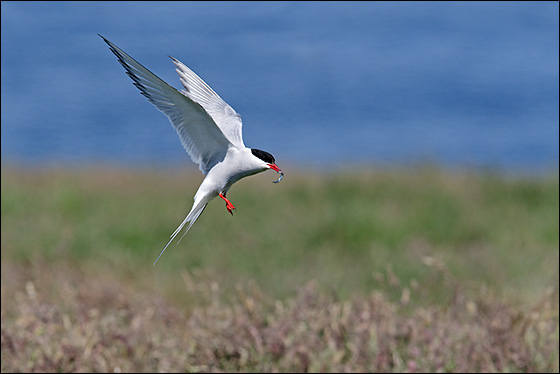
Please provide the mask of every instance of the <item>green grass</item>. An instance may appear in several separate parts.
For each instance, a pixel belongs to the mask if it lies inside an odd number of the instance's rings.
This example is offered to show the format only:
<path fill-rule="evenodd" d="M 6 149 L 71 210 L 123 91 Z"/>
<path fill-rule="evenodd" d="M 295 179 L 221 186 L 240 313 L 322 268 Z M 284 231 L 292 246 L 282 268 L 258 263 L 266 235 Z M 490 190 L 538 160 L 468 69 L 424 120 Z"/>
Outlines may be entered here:
<path fill-rule="evenodd" d="M 559 174 L 536 177 L 504 176 L 496 173 L 446 172 L 433 168 L 386 171 L 365 169 L 324 174 L 296 172 L 286 168 L 286 177 L 278 184 L 271 184 L 275 176 L 267 172 L 238 182 L 227 195 L 237 209 L 231 218 L 220 198 L 212 201 L 198 221 L 178 245 L 171 244 L 156 266 L 151 265 L 171 234 L 187 214 L 202 176 L 198 172 L 183 170 L 172 172 L 110 170 L 106 168 L 34 171 L 3 167 L 1 184 L 2 306 L 2 371 L 25 370 L 34 366 L 4 366 L 8 331 L 22 323 L 23 308 L 34 308 L 26 286 L 34 288 L 44 304 L 56 303 L 59 314 L 67 313 L 72 324 L 80 322 L 80 299 L 97 313 L 115 316 L 112 304 L 123 302 L 121 294 L 136 300 L 141 294 L 153 302 L 176 308 L 181 320 L 200 308 L 218 304 L 225 312 L 238 303 L 237 295 L 241 292 L 243 303 L 247 303 L 247 291 L 256 287 L 268 302 L 263 304 L 289 303 L 312 281 L 324 304 L 339 308 L 347 302 L 360 309 L 363 301 L 379 291 L 383 296 L 382 308 L 394 309 L 404 325 L 407 314 L 422 319 L 423 310 L 444 310 L 451 304 L 461 303 L 460 315 L 473 308 L 469 300 L 481 300 L 490 316 L 505 300 L 514 306 L 513 312 L 501 313 L 514 320 L 518 309 L 530 315 L 532 307 L 541 312 L 543 300 L 553 303 L 543 313 L 556 324 L 551 333 L 557 338 L 559 264 Z M 246 371 L 273 370 L 259 362 L 229 368 L 231 359 L 214 357 L 225 365 L 208 367 Z M 283 356 L 276 367 L 296 371 L 305 369 L 300 351 L 297 365 Z M 289 318 L 281 312 L 265 308 L 264 325 Z M 553 363 L 533 366 L 526 370 L 557 369 L 558 355 L 538 361 Z M 155 362 L 153 366 L 123 366 L 142 371 L 166 370 Z M 42 319 L 57 321 L 64 331 L 69 322 L 48 315 Z M 328 359 L 350 362 L 351 352 Z M 130 312 L 125 321 L 144 318 Z M 143 300 L 136 302 L 144 312 L 148 308 Z M 71 366 L 62 366 L 61 371 L 73 371 Z M 389 348 L 402 353 L 398 344 Z M 375 367 L 362 362 L 366 371 Z M 340 366 L 356 370 L 362 366 Z M 510 369 L 524 370 L 512 363 Z M 424 365 L 425 370 L 440 367 Z M 397 365 L 390 370 L 407 369 Z M 449 343 L 462 346 L 461 340 Z"/>
<path fill-rule="evenodd" d="M 271 184 L 272 177 L 266 173 L 238 182 L 228 195 L 237 208 L 234 218 L 228 214 L 221 200 L 212 201 L 195 226 L 178 245 L 172 244 L 156 266 L 152 267 L 153 260 L 188 211 L 201 177 L 198 173 L 139 173 L 98 169 L 82 171 L 21 172 L 5 168 L 2 173 L 2 260 L 74 261 L 99 266 L 111 266 L 139 277 L 174 278 L 181 270 L 210 272 L 223 283 L 233 285 L 253 280 L 266 292 L 279 297 L 290 295 L 304 283 L 314 278 L 323 287 L 341 294 L 368 293 L 378 286 L 379 274 L 390 268 L 403 283 L 429 281 L 438 273 L 424 263 L 425 257 L 432 257 L 442 262 L 458 280 L 484 285 L 531 300 L 547 287 L 558 283 L 558 176 L 540 179 L 508 178 L 470 173 L 445 173 L 430 169 L 394 172 L 362 170 L 358 173 L 316 174 L 306 175 L 295 173 L 278 185 Z M 426 295 L 440 292 L 436 287 Z"/>

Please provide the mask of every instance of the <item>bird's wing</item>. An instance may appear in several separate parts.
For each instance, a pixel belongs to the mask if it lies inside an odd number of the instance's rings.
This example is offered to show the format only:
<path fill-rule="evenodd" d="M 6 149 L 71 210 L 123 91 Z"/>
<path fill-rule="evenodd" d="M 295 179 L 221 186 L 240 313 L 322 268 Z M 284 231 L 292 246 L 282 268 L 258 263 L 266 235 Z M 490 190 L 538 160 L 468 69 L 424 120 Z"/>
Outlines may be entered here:
<path fill-rule="evenodd" d="M 211 117 L 231 143 L 240 148 L 245 148 L 242 137 L 242 120 L 240 115 L 229 105 L 209 86 L 189 68 L 178 60 L 170 56 L 176 67 L 176 70 L 180 77 L 181 82 L 184 88 L 181 92 L 202 106 Z"/>
<path fill-rule="evenodd" d="M 100 35 L 110 48 L 142 94 L 158 109 L 167 116 L 178 134 L 184 148 L 190 156 L 193 162 L 197 163 L 204 175 L 218 162 L 225 157 L 228 147 L 232 144 L 205 108 L 192 99 L 169 85 L 147 69 L 111 42 Z"/>

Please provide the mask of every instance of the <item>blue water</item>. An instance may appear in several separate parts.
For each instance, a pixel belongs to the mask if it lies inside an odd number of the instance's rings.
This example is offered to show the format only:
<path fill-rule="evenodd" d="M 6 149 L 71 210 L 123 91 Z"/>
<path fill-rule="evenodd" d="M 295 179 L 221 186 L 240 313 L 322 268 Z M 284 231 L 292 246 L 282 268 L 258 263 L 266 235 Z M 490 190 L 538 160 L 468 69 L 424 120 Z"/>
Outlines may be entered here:
<path fill-rule="evenodd" d="M 273 153 L 280 165 L 328 167 L 344 165 L 408 165 L 428 161 L 451 167 L 475 167 L 514 170 L 536 170 L 559 167 L 559 2 L 469 2 L 463 3 L 331 2 L 1 2 L 1 162 L 31 165 L 86 164 L 171 166 L 191 164 L 168 120 L 141 96 L 98 34 L 104 35 L 174 87 L 181 85 L 167 54 L 177 58 L 193 69 L 243 116 L 245 145 Z"/>

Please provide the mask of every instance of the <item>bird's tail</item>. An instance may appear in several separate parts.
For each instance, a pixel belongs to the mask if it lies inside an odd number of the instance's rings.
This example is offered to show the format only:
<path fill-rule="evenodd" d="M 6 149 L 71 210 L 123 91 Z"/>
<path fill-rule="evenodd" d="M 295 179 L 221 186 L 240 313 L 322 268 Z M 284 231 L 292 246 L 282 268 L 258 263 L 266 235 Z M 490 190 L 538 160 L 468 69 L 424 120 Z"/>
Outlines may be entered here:
<path fill-rule="evenodd" d="M 156 259 L 153 265 L 155 265 L 161 256 L 169 245 L 175 238 L 183 228 L 188 221 L 189 223 L 186 230 L 183 235 L 179 240 L 180 241 L 193 225 L 204 210 L 208 202 L 201 201 L 195 204 L 189 213 L 172 235 L 169 241 L 160 253 Z"/>

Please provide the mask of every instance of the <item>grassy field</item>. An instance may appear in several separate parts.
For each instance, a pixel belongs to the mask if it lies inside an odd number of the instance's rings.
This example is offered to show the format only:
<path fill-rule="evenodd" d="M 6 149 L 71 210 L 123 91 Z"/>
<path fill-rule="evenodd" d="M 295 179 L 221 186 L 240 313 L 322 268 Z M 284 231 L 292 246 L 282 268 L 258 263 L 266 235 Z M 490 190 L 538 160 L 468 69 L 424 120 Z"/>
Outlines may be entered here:
<path fill-rule="evenodd" d="M 335 372 L 346 371 L 543 372 L 558 371 L 559 193 L 558 174 L 536 178 L 509 176 L 488 172 L 446 172 L 430 167 L 405 170 L 349 170 L 329 174 L 289 172 L 278 186 L 271 183 L 277 176 L 267 172 L 238 182 L 227 195 L 237 209 L 232 218 L 221 200 L 212 201 L 194 227 L 177 246 L 173 243 L 155 266 L 151 264 L 188 211 L 202 175 L 189 169 L 175 172 L 133 171 L 92 167 L 84 170 L 53 169 L 38 172 L 3 166 L 1 183 L 2 349 L 2 372 L 25 371 L 205 371 L 296 371 Z"/>

